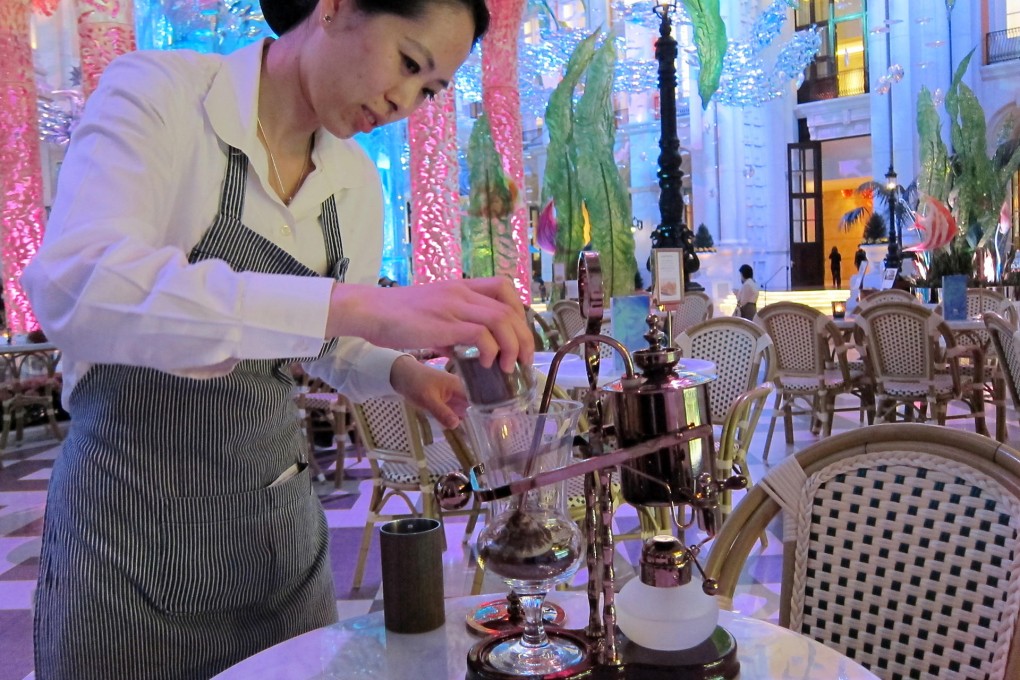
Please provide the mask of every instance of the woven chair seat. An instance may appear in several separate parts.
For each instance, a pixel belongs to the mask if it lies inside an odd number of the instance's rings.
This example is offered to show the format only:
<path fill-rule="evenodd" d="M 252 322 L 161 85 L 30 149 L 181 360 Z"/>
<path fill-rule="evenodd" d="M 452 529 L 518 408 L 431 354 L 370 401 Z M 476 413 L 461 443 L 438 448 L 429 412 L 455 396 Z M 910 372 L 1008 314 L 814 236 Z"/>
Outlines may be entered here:
<path fill-rule="evenodd" d="M 796 376 L 784 376 L 781 381 L 784 391 L 802 394 L 811 394 L 817 392 L 819 388 L 819 381 L 817 377 L 809 376 L 802 377 Z M 852 384 L 855 377 L 852 373 L 850 382 L 844 380 L 841 372 L 836 370 L 826 370 L 822 378 L 822 384 L 826 390 L 834 390 L 838 391 L 846 389 L 848 385 Z M 859 373 L 856 377 L 860 377 Z"/>
<path fill-rule="evenodd" d="M 922 386 L 915 382 L 886 381 L 884 385 L 886 394 L 891 397 L 904 398 L 925 399 L 929 394 L 927 386 Z M 937 374 L 934 380 L 934 390 L 937 398 L 950 398 L 954 392 L 952 377 L 947 374 Z"/>

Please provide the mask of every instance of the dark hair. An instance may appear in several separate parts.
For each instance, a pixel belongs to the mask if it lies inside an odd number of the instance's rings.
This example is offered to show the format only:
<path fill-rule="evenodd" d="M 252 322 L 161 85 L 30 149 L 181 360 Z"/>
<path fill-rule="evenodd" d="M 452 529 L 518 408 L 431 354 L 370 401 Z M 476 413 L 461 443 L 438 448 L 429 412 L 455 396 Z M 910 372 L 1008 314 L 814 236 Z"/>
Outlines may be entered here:
<path fill-rule="evenodd" d="M 745 264 L 740 266 L 738 270 L 741 275 L 745 278 L 749 279 L 753 279 L 753 268 L 749 265 Z"/>
<path fill-rule="evenodd" d="M 351 0 L 357 10 L 369 15 L 378 14 L 389 14 L 412 19 L 420 17 L 431 4 L 462 5 L 471 12 L 475 27 L 472 45 L 476 44 L 489 28 L 490 15 L 484 0 Z M 318 5 L 318 0 L 261 0 L 261 9 L 266 22 L 277 35 L 282 35 L 306 19 Z"/>

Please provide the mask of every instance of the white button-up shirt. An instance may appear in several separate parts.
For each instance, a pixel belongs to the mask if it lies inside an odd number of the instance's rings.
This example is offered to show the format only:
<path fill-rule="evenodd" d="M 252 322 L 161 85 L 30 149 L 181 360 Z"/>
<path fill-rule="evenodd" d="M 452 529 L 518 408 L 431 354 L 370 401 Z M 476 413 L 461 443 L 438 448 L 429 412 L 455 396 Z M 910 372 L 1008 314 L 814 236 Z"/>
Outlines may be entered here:
<path fill-rule="evenodd" d="M 224 375 L 240 360 L 317 355 L 324 337 L 332 279 L 233 271 L 221 260 L 188 264 L 188 254 L 215 219 L 227 162 L 226 145 L 241 149 L 250 159 L 242 223 L 276 244 L 315 271 L 325 273 L 328 265 L 319 218 L 321 201 L 335 193 L 345 254 L 351 260 L 347 282 L 375 285 L 380 265 L 382 237 L 382 194 L 377 171 L 355 141 L 338 139 L 321 129 L 315 135 L 311 172 L 288 207 L 270 189 L 268 155 L 255 135 L 262 41 L 225 56 L 179 51 L 129 53 L 110 64 L 85 109 L 60 172 L 57 195 L 42 246 L 21 279 L 45 332 L 63 351 L 65 399 L 92 364 L 111 363 L 143 366 L 197 378 Z M 359 339 L 345 338 L 336 351 L 307 368 L 355 398 L 390 393 L 389 368 L 399 353 L 374 347 Z"/>

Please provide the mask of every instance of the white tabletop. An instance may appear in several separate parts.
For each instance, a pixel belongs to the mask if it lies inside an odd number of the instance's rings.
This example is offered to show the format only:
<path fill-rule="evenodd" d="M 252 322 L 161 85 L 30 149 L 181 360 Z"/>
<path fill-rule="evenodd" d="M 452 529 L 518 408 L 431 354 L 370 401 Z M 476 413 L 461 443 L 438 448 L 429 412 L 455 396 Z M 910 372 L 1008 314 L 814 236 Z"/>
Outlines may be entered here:
<path fill-rule="evenodd" d="M 556 378 L 556 384 L 566 389 L 579 388 L 587 388 L 589 384 L 584 360 L 578 354 L 566 354 L 558 367 Z M 717 365 L 709 360 L 690 358 L 682 358 L 676 370 L 695 373 L 712 378 L 717 378 Z M 622 366 L 617 368 L 613 357 L 603 357 L 600 363 L 598 385 L 604 386 L 620 378 L 623 374 Z M 554 356 L 555 352 L 536 352 L 533 366 L 547 376 Z"/>
<path fill-rule="evenodd" d="M 249 680 L 253 678 L 272 678 L 276 680 L 295 680 L 339 678 L 346 680 L 372 679 L 401 680 L 405 679 L 460 680 L 465 677 L 467 652 L 480 638 L 470 633 L 465 623 L 465 615 L 479 604 L 501 596 L 499 594 L 447 599 L 446 604 L 446 625 L 431 632 L 413 635 L 391 633 L 384 628 L 382 611 L 350 619 L 295 637 L 248 658 L 217 676 L 217 680 Z M 802 680 L 806 678 L 839 678 L 843 680 L 876 680 L 875 676 L 853 661 L 813 640 L 770 623 L 723 611 L 719 623 L 736 638 L 742 678 L 746 680 Z M 566 627 L 582 628 L 588 621 L 587 599 L 584 593 L 557 591 L 549 599 L 562 606 L 567 615 Z"/>

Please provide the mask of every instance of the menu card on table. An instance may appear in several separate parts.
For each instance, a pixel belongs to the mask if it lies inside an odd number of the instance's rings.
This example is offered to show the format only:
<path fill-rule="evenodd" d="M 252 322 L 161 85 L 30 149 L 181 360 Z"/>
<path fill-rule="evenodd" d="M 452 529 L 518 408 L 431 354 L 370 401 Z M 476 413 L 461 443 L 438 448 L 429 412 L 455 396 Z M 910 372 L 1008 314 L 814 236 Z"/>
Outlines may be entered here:
<path fill-rule="evenodd" d="M 648 329 L 646 322 L 650 309 L 650 296 L 646 294 L 629 295 L 611 298 L 611 311 L 612 337 L 619 341 L 631 352 L 648 347 L 648 343 L 644 336 Z M 614 351 L 613 360 L 613 366 L 619 373 L 624 370 L 623 360 L 618 353 Z"/>
<path fill-rule="evenodd" d="M 943 317 L 947 320 L 965 320 L 967 316 L 967 305 L 966 298 L 968 277 L 964 275 L 944 275 L 942 287 L 943 301 Z"/>

